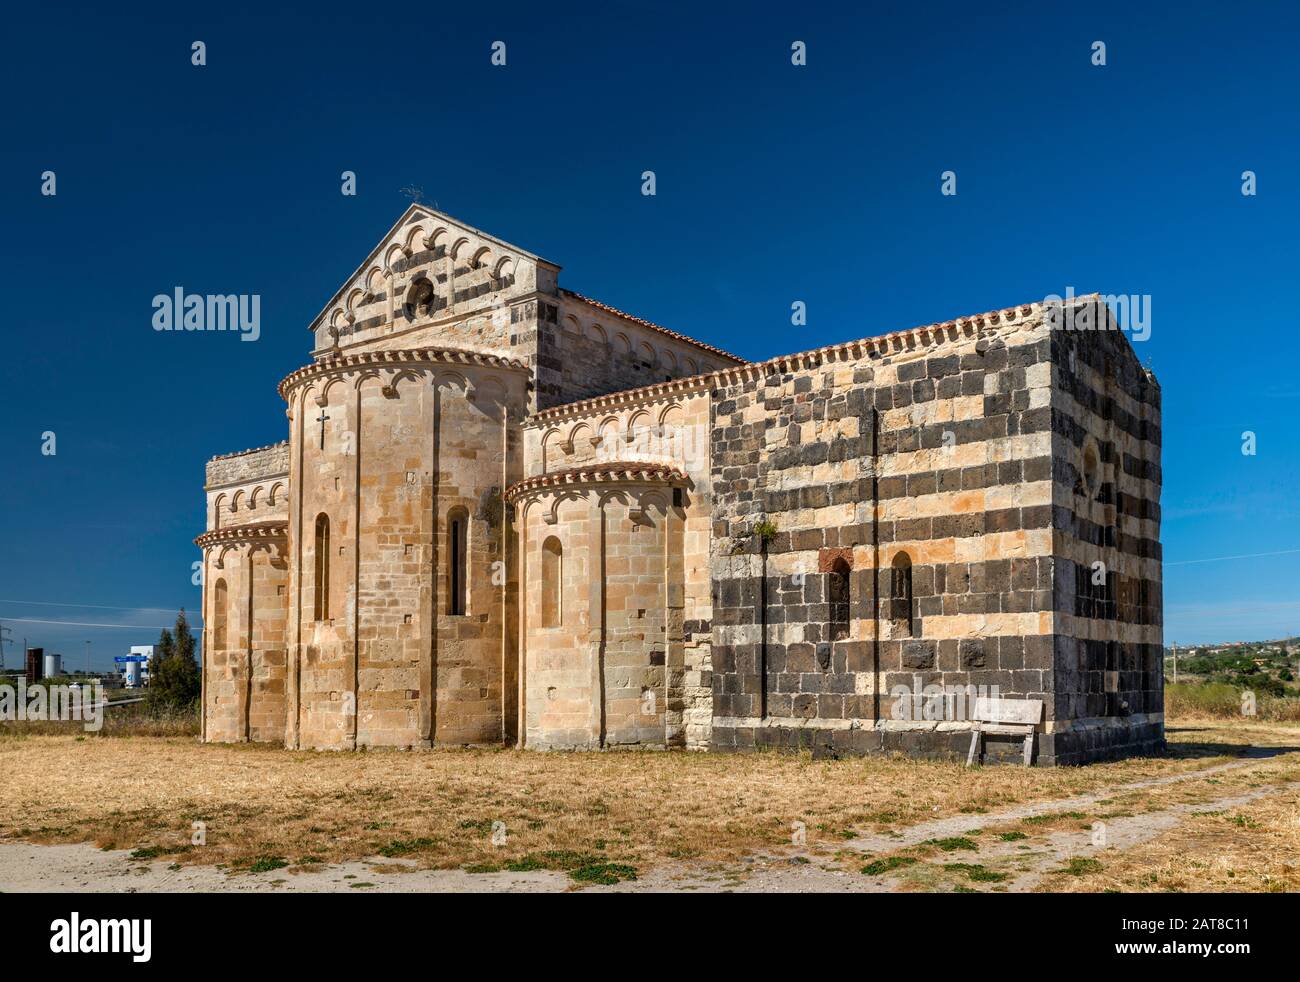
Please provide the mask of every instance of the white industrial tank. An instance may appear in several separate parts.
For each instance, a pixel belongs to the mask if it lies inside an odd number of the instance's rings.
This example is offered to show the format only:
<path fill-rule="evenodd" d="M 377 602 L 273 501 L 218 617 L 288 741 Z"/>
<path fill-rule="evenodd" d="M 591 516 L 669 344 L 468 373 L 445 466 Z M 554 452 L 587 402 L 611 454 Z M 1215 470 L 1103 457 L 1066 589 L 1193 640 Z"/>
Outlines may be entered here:
<path fill-rule="evenodd" d="M 44 654 L 43 678 L 49 679 L 60 676 L 62 674 L 60 662 L 62 657 L 58 654 Z"/>

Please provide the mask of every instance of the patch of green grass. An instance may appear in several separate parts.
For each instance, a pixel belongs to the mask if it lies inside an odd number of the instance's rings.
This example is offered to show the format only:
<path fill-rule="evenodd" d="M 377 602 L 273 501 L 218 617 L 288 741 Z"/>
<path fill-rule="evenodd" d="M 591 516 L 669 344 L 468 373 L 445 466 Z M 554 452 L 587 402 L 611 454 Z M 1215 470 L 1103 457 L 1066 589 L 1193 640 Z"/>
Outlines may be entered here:
<path fill-rule="evenodd" d="M 566 872 L 577 882 L 610 885 L 623 881 L 637 879 L 637 868 L 629 864 L 610 862 L 599 856 L 576 852 L 556 850 L 527 855 L 520 859 L 506 864 L 505 869 L 512 872 L 527 872 L 545 870 Z"/>
<path fill-rule="evenodd" d="M 1064 868 L 1059 871 L 1074 876 L 1082 876 L 1102 871 L 1103 866 L 1099 861 L 1089 858 L 1076 857 L 1069 860 Z"/>
<path fill-rule="evenodd" d="M 130 858 L 140 860 L 151 860 L 157 858 L 167 851 L 163 846 L 153 846 L 142 847 L 135 850 L 130 854 Z"/>
<path fill-rule="evenodd" d="M 917 857 L 905 856 L 893 856 L 873 861 L 863 867 L 861 871 L 864 875 L 873 876 L 881 875 L 896 869 L 912 865 L 918 862 Z"/>
<path fill-rule="evenodd" d="M 297 863 L 300 865 L 321 864 L 325 861 L 320 857 L 309 855 L 300 858 Z"/>
<path fill-rule="evenodd" d="M 473 820 L 462 820 L 457 827 L 463 830 L 471 830 L 486 834 L 491 832 L 492 828 L 492 819 L 487 819 Z"/>
<path fill-rule="evenodd" d="M 978 864 L 956 863 L 944 864 L 944 869 L 951 872 L 964 873 L 970 880 L 978 882 L 1002 882 L 1008 878 L 1008 874 L 989 870 L 985 867 Z"/>
<path fill-rule="evenodd" d="M 637 872 L 636 867 L 626 864 L 598 862 L 588 864 L 569 871 L 570 877 L 579 882 L 603 885 L 613 885 L 623 880 L 637 880 Z"/>
<path fill-rule="evenodd" d="M 354 889 L 369 888 L 374 887 L 375 883 L 365 882 L 359 882 L 361 881 L 349 884 L 349 887 Z"/>
<path fill-rule="evenodd" d="M 513 872 L 531 872 L 544 870 L 548 868 L 544 862 L 535 856 L 530 855 L 518 860 L 507 863 L 504 868 L 508 871 Z"/>
<path fill-rule="evenodd" d="M 466 865 L 463 869 L 466 873 L 475 874 L 484 874 L 500 872 L 502 867 L 496 864 L 488 863 Z"/>
<path fill-rule="evenodd" d="M 268 872 L 286 867 L 290 864 L 285 859 L 275 856 L 263 856 L 256 858 L 248 868 L 249 873 L 259 873 Z"/>
<path fill-rule="evenodd" d="M 431 847 L 435 844 L 434 840 L 427 838 L 415 838 L 405 840 L 397 839 L 378 849 L 378 854 L 388 858 L 399 857 L 414 852 Z"/>
<path fill-rule="evenodd" d="M 964 836 L 958 836 L 927 840 L 922 844 L 935 846 L 946 852 L 961 850 L 978 850 L 978 846 L 971 838 Z"/>
<path fill-rule="evenodd" d="M 1010 842 L 1022 840 L 1029 837 L 1024 833 L 1019 831 L 1010 831 L 999 834 L 999 840 L 1006 842 Z"/>

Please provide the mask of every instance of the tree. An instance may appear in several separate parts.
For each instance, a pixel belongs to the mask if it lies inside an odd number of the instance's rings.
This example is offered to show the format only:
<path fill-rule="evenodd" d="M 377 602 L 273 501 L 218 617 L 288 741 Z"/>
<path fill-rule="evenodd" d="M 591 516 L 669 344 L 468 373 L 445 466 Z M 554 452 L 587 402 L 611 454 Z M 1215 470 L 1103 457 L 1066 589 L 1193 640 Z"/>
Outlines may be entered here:
<path fill-rule="evenodd" d="M 197 703 L 200 693 L 200 672 L 195 656 L 196 642 L 183 608 L 179 611 L 173 631 L 163 630 L 150 663 L 150 677 L 148 693 L 148 704 L 151 709 L 182 710 L 191 708 Z"/>

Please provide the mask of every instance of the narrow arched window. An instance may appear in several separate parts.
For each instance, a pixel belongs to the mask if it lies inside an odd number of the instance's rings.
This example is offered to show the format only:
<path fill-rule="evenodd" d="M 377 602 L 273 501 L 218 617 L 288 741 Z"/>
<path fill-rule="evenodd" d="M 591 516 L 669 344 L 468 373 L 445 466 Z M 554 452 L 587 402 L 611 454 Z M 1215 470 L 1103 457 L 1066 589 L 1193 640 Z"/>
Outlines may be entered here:
<path fill-rule="evenodd" d="M 835 560 L 827 574 L 826 585 L 827 601 L 829 605 L 829 633 L 831 641 L 846 640 L 850 635 L 849 621 L 850 603 L 850 567 L 842 556 Z"/>
<path fill-rule="evenodd" d="M 468 512 L 463 508 L 454 508 L 448 515 L 448 590 L 447 613 L 451 615 L 464 615 L 467 609 L 468 571 L 467 555 L 468 549 Z"/>
<path fill-rule="evenodd" d="M 909 637 L 914 635 L 913 608 L 913 590 L 912 565 L 909 555 L 901 552 L 894 557 L 891 568 L 891 590 L 890 594 L 891 618 L 897 632 Z"/>
<path fill-rule="evenodd" d="M 215 582 L 213 600 L 213 645 L 215 650 L 224 650 L 227 646 L 228 600 L 228 588 L 225 579 L 221 578 Z"/>
<path fill-rule="evenodd" d="M 316 519 L 315 530 L 314 621 L 324 621 L 330 619 L 329 590 L 329 569 L 330 529 L 328 516 L 321 512 Z"/>
<path fill-rule="evenodd" d="M 551 536 L 546 539 L 542 548 L 542 568 L 541 573 L 542 627 L 557 627 L 562 625 L 562 566 L 562 548 L 558 538 Z"/>

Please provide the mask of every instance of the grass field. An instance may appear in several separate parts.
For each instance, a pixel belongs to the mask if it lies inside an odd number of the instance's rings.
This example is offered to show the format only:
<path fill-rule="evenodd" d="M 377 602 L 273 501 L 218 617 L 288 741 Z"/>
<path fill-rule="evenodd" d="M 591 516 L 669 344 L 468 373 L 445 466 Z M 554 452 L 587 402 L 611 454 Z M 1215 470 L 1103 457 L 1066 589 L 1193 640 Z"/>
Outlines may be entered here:
<path fill-rule="evenodd" d="M 673 753 L 542 754 L 507 750 L 340 753 L 293 752 L 262 745 L 200 745 L 191 736 L 74 736 L 0 730 L 0 841 L 91 842 L 104 849 L 133 849 L 138 858 L 222 866 L 229 870 L 292 869 L 367 857 L 415 859 L 420 866 L 480 870 L 553 868 L 607 883 L 664 864 L 703 866 L 740 863 L 756 854 L 784 856 L 885 879 L 892 889 L 1002 889 L 1018 881 L 1051 890 L 1296 889 L 1300 830 L 1300 725 L 1206 719 L 1170 723 L 1170 756 L 1064 769 L 981 768 L 893 756 L 827 760 L 787 754 L 720 755 Z M 1111 823 L 1119 840 L 1093 858 L 1057 859 L 1098 822 Z M 948 822 L 971 827 L 947 838 L 918 838 L 926 828 Z M 206 843 L 191 843 L 195 822 L 205 829 Z M 1202 774 L 1231 761 L 1242 765 Z"/>

